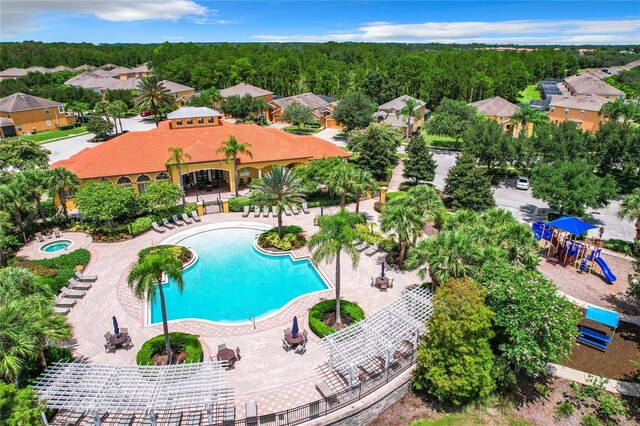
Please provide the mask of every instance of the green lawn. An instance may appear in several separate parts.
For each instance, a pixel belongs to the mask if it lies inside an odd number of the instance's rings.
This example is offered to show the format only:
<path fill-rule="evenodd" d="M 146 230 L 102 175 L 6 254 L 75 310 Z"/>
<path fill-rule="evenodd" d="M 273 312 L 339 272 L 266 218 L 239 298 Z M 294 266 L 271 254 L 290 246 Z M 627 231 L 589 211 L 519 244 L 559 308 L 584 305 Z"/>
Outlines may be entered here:
<path fill-rule="evenodd" d="M 541 94 L 537 89 L 537 85 L 533 84 L 535 85 L 530 85 L 526 87 L 523 91 L 519 92 L 518 98 L 516 99 L 518 103 L 522 103 L 528 105 L 530 100 L 541 100 Z"/>
<path fill-rule="evenodd" d="M 87 132 L 86 126 L 81 126 L 66 130 L 59 130 L 59 129 L 48 131 L 40 132 L 33 135 L 29 135 L 24 137 L 25 138 L 40 144 L 45 143 L 51 140 L 60 138 L 69 137 Z"/>
<path fill-rule="evenodd" d="M 423 135 L 428 145 L 436 147 L 455 148 L 455 139 L 450 137 L 437 135 L 430 135 L 423 131 Z"/>
<path fill-rule="evenodd" d="M 429 419 L 417 420 L 411 423 L 410 426 L 481 426 L 488 425 L 523 426 L 529 426 L 532 424 L 526 420 L 515 417 L 514 416 L 497 414 L 492 416 L 484 415 L 484 416 L 472 413 L 467 414 L 463 413 L 457 413 L 434 419 Z"/>

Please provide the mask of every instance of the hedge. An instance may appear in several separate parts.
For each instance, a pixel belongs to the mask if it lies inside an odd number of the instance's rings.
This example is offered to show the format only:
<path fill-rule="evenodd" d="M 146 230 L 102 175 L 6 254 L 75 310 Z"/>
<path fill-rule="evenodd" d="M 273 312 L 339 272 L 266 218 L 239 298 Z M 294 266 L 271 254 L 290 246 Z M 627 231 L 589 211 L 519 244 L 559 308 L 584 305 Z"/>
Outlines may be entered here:
<path fill-rule="evenodd" d="M 229 210 L 233 212 L 238 212 L 242 211 L 245 206 L 252 206 L 252 199 L 247 196 L 240 196 L 236 197 L 230 198 L 228 202 Z"/>
<path fill-rule="evenodd" d="M 177 332 L 169 333 L 170 344 L 172 348 L 178 348 L 186 351 L 187 355 L 184 363 L 197 362 L 201 362 L 203 359 L 202 345 L 196 336 L 190 334 Z M 148 339 L 142 346 L 137 355 L 136 359 L 137 365 L 147 365 L 152 364 L 152 356 L 158 353 L 165 349 L 164 334 Z"/>
<path fill-rule="evenodd" d="M 184 246 L 174 245 L 157 245 L 142 249 L 138 255 L 139 260 L 142 260 L 144 257 L 152 252 L 167 251 L 174 259 L 178 260 L 183 264 L 187 262 L 191 259 L 192 255 L 190 250 Z"/>
<path fill-rule="evenodd" d="M 68 280 L 73 277 L 76 271 L 76 266 L 81 265 L 86 266 L 90 259 L 90 254 L 88 250 L 84 249 L 78 249 L 71 252 L 54 258 L 35 260 L 31 261 L 32 264 L 47 268 L 56 271 L 55 276 L 39 276 L 41 282 L 49 286 L 56 295 L 63 286 L 67 285 Z M 24 261 L 22 266 L 29 267 L 25 265 L 30 261 Z M 38 276 L 38 268 L 33 269 Z"/>
<path fill-rule="evenodd" d="M 316 304 L 309 310 L 309 327 L 317 336 L 322 337 L 334 333 L 336 330 L 323 322 L 323 318 L 328 312 L 335 311 L 336 299 L 329 299 Z M 341 312 L 349 317 L 356 322 L 363 320 L 365 317 L 363 310 L 356 304 L 345 300 L 341 300 Z"/>
<path fill-rule="evenodd" d="M 149 230 L 152 226 L 153 218 L 148 216 L 143 216 L 135 219 L 131 225 L 131 231 L 134 236 L 141 234 Z"/>

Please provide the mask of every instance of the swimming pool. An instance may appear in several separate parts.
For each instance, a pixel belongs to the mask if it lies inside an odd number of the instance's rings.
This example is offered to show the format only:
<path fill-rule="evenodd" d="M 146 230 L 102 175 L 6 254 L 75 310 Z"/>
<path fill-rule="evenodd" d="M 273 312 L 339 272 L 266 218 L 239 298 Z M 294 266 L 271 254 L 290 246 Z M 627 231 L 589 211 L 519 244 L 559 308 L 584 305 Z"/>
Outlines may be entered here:
<path fill-rule="evenodd" d="M 71 246 L 72 242 L 69 240 L 58 240 L 56 241 L 50 242 L 40 247 L 40 251 L 48 253 L 56 252 L 59 251 L 64 250 Z"/>
<path fill-rule="evenodd" d="M 328 287 L 313 265 L 307 260 L 293 260 L 289 255 L 279 256 L 267 255 L 256 250 L 253 246 L 254 239 L 267 228 L 258 226 L 257 228 L 237 228 L 203 229 L 193 228 L 197 233 L 177 238 L 172 238 L 162 243 L 177 244 L 188 247 L 197 253 L 199 259 L 183 273 L 184 289 L 181 294 L 171 281 L 163 285 L 167 307 L 168 320 L 191 319 L 199 319 L 217 322 L 236 323 L 249 321 L 251 316 L 255 318 L 267 315 L 283 307 L 294 299 L 305 294 L 328 289 Z M 150 307 L 150 323 L 161 323 L 161 312 L 159 298 Z"/>

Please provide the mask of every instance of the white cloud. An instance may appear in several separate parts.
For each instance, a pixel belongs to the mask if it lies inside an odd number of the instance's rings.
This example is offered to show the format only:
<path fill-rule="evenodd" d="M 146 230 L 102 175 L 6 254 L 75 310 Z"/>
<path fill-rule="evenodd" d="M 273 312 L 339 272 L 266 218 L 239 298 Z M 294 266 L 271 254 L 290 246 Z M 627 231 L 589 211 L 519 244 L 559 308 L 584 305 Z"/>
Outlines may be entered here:
<path fill-rule="evenodd" d="M 429 22 L 414 24 L 402 24 L 383 22 L 365 23 L 356 30 L 338 33 L 328 33 L 320 35 L 255 35 L 254 40 L 282 42 L 292 41 L 307 42 L 340 41 L 397 42 L 489 43 L 494 44 L 506 43 L 521 44 L 577 44 L 581 43 L 606 44 L 631 44 L 640 43 L 640 21 L 636 19 L 624 19 L 620 20 L 560 20 L 556 21 L 534 20 L 517 20 L 493 22 Z"/>
<path fill-rule="evenodd" d="M 125 22 L 151 20 L 172 21 L 188 18 L 201 23 L 210 23 L 205 21 L 218 12 L 190 0 L 61 0 L 2 0 L 0 22 L 0 33 L 2 37 L 10 37 L 42 29 L 46 21 L 52 13 L 91 15 L 103 20 L 115 22 Z"/>

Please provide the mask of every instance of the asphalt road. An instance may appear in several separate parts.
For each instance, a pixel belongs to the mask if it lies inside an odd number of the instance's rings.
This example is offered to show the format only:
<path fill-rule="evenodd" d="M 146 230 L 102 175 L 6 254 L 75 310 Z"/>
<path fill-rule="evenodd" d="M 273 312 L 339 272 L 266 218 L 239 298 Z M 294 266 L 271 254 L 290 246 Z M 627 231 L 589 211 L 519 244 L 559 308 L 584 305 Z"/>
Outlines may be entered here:
<path fill-rule="evenodd" d="M 51 151 L 49 158 L 50 163 L 69 158 L 78 152 L 86 148 L 93 148 L 101 144 L 97 143 L 87 142 L 95 136 L 91 133 L 79 136 L 45 144 L 42 146 Z M 126 118 L 122 119 L 122 125 L 124 130 L 135 131 L 145 131 L 155 128 L 155 123 L 151 121 L 142 121 L 140 117 L 136 117 Z"/>

